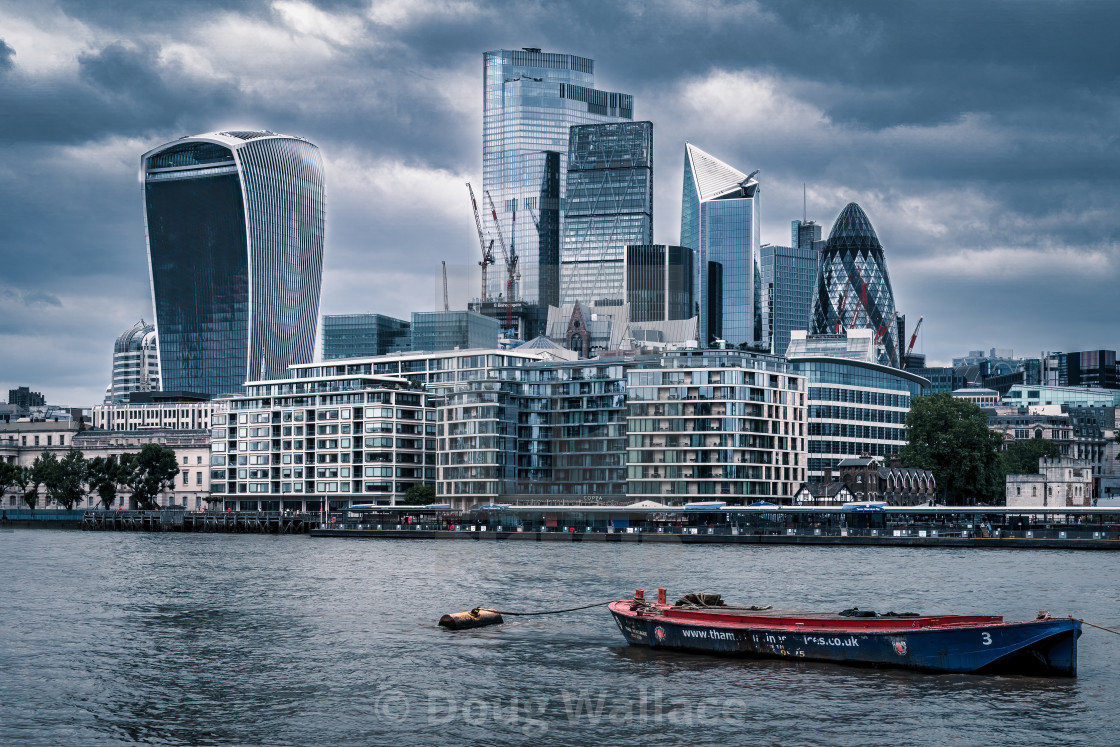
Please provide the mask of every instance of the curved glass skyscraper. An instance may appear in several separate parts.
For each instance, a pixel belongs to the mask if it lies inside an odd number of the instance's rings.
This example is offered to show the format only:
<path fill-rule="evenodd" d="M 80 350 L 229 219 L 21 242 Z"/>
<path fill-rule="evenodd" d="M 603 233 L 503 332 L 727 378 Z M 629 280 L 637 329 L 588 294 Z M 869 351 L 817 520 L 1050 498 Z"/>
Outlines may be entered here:
<path fill-rule="evenodd" d="M 228 131 L 183 138 L 144 153 L 141 164 L 149 263 L 160 357 L 161 388 L 216 394 L 241 392 L 245 381 L 286 377 L 287 365 L 311 362 L 314 352 L 322 270 L 325 209 L 323 167 L 318 148 L 306 140 L 265 131 Z"/>
<path fill-rule="evenodd" d="M 814 297 L 810 334 L 839 334 L 849 329 L 870 329 L 874 331 L 874 341 L 883 347 L 880 363 L 899 367 L 899 345 L 895 303 L 882 247 L 872 226 L 860 206 L 853 202 L 846 206 L 837 219 L 821 253 Z"/>

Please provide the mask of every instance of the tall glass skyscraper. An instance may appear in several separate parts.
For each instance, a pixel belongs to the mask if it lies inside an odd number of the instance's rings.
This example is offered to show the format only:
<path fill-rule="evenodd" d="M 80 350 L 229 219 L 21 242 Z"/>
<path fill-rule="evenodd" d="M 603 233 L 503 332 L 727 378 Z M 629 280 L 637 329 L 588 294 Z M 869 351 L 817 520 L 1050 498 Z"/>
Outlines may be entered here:
<path fill-rule="evenodd" d="M 560 239 L 562 232 L 560 202 L 566 180 L 570 127 L 574 125 L 630 121 L 633 117 L 633 99 L 631 95 L 594 89 L 594 62 L 590 59 L 567 54 L 545 53 L 537 49 L 485 51 L 483 63 L 483 187 L 493 198 L 504 236 L 518 257 L 521 279 L 515 291 L 518 300 L 549 305 L 560 304 Z M 505 272 L 489 273 L 487 295 L 492 298 L 504 293 Z"/>
<path fill-rule="evenodd" d="M 808 330 L 810 324 L 819 253 L 811 238 L 803 247 L 790 247 L 763 245 L 760 249 L 760 270 L 762 293 L 762 310 L 764 342 L 768 343 L 770 352 L 777 355 L 784 355 L 789 344 L 791 330 Z"/>
<path fill-rule="evenodd" d="M 652 209 L 653 201 L 653 124 L 649 121 L 575 126 L 570 131 L 561 253 L 561 304 L 608 304 L 623 302 L 625 272 L 625 246 L 630 245 L 651 245 L 653 235 Z"/>
<path fill-rule="evenodd" d="M 759 263 L 760 238 L 758 181 L 686 142 L 682 203 L 680 244 L 696 251 L 699 327 L 702 345 L 711 345 L 715 339 L 722 338 L 730 345 L 758 342 L 762 338 Z M 719 274 L 722 278 L 721 299 L 710 298 L 709 280 Z M 711 262 L 720 265 L 719 272 L 709 266 Z"/>
<path fill-rule="evenodd" d="M 881 363 L 899 367 L 900 337 L 896 309 L 882 246 L 864 211 L 854 202 L 847 205 L 836 220 L 821 254 L 813 305 L 813 314 L 809 333 L 814 334 L 840 334 L 849 329 L 870 329 L 874 331 L 874 342 L 883 348 Z"/>
<path fill-rule="evenodd" d="M 212 394 L 241 393 L 244 382 L 287 377 L 287 365 L 311 362 L 314 354 L 322 271 L 324 226 L 324 183 L 322 161 L 317 147 L 306 140 L 265 131 L 227 131 L 182 138 L 144 153 L 141 163 L 149 264 L 159 350 L 162 389 Z"/>

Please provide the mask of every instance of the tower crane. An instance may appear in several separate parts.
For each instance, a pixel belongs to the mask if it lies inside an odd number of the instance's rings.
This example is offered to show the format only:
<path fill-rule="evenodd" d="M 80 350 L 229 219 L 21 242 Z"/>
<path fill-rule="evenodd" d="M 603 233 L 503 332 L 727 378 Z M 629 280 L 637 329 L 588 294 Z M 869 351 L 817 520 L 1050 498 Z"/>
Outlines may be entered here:
<path fill-rule="evenodd" d="M 905 369 L 908 368 L 910 357 L 918 335 L 921 326 L 925 316 L 920 316 L 918 321 L 915 326 L 913 333 L 910 340 L 904 357 L 902 363 L 901 368 Z"/>
<path fill-rule="evenodd" d="M 506 270 L 506 299 L 507 303 L 506 330 L 513 329 L 512 318 L 514 299 L 514 284 L 520 277 L 518 265 L 518 258 L 515 252 L 511 253 L 507 250 L 500 224 L 491 195 L 487 189 L 485 193 L 498 237 L 499 246 L 501 250 Z"/>
<path fill-rule="evenodd" d="M 478 263 L 481 268 L 481 289 L 480 300 L 485 301 L 487 297 L 487 267 L 496 263 L 493 252 L 493 239 L 487 244 L 484 235 L 477 203 L 471 184 L 466 182 L 469 192 L 481 250 L 482 260 Z"/>

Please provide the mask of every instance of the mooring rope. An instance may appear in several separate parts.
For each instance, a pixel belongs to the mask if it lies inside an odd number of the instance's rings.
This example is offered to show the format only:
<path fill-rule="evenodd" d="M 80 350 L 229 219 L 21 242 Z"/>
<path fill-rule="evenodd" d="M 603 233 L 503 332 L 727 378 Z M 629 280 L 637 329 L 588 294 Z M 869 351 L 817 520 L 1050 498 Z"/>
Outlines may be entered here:
<path fill-rule="evenodd" d="M 1110 628 L 1095 624 L 1079 618 L 1073 618 L 1071 615 L 1070 618 L 1076 620 L 1081 623 L 1108 632 L 1115 634 L 1120 635 L 1120 631 Z"/>
<path fill-rule="evenodd" d="M 558 614 L 592 608 L 602 606 L 609 604 L 616 600 L 610 600 L 566 609 L 530 612 L 520 612 L 504 611 L 491 608 L 482 607 L 474 608 L 477 610 L 483 610 L 495 612 L 501 615 L 518 616 L 534 616 Z"/>

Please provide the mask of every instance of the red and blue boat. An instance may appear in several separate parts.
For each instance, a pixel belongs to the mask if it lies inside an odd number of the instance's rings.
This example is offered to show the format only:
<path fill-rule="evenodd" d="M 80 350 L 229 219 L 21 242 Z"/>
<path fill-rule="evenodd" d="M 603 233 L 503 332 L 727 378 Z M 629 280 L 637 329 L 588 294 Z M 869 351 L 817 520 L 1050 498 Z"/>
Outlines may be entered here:
<path fill-rule="evenodd" d="M 634 599 L 611 602 L 608 607 L 626 640 L 633 645 L 706 654 L 813 661 L 947 673 L 1002 674 L 1075 677 L 1077 672 L 1077 641 L 1081 634 L 1081 620 L 1039 614 L 1038 620 L 1006 623 L 999 615 L 929 615 L 863 612 L 853 609 L 838 613 L 810 613 L 766 608 L 727 606 L 716 594 L 690 594 L 673 604 L 667 604 L 665 590 L 659 589 L 656 603 L 645 599 L 642 591 L 636 592 Z"/>

